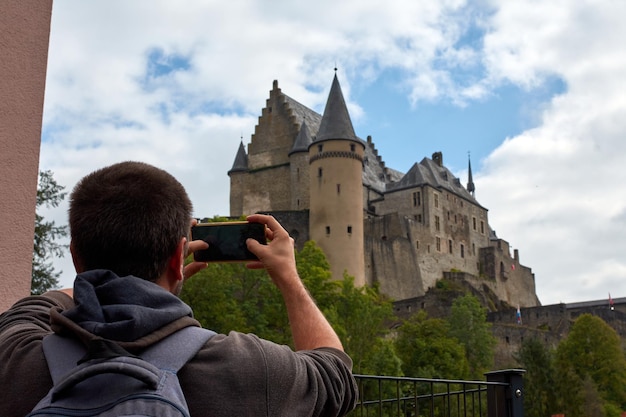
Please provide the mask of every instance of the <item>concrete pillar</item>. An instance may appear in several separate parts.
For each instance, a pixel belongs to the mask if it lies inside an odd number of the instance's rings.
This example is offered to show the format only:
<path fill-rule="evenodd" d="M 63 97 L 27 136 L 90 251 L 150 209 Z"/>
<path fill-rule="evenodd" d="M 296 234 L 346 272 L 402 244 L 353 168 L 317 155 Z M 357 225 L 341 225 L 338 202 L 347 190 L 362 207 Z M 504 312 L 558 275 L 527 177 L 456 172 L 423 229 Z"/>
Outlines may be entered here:
<path fill-rule="evenodd" d="M 52 5 L 52 0 L 1 0 L 0 5 L 0 93 L 0 199 L 0 264 L 2 268 L 0 279 L 0 311 L 4 311 L 20 298 L 30 294 L 36 194 L 39 165 L 39 155 Z"/>

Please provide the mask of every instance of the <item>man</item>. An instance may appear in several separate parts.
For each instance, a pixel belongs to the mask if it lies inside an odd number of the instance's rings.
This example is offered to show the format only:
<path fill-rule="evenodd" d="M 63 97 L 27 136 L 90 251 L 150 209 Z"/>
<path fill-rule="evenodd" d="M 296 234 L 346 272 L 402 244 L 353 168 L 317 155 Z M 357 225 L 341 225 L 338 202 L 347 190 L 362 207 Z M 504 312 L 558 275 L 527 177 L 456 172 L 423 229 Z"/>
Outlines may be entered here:
<path fill-rule="evenodd" d="M 69 222 L 71 237 L 70 249 L 77 274 L 73 290 L 51 291 L 43 295 L 24 298 L 0 316 L 0 416 L 22 416 L 29 412 L 51 387 L 52 383 L 42 349 L 42 339 L 52 331 L 77 338 L 86 344 L 97 337 L 112 340 L 128 352 L 136 354 L 174 332 L 188 326 L 199 326 L 189 307 L 177 297 L 186 278 L 206 265 L 196 262 L 183 266 L 188 252 L 208 247 L 202 241 L 188 242 L 192 205 L 182 185 L 168 173 L 146 164 L 135 162 L 124 162 L 95 171 L 77 183 L 70 197 Z M 249 334 L 235 332 L 213 336 L 179 372 L 179 378 L 192 416 L 286 416 L 343 415 L 354 407 L 357 395 L 356 385 L 351 373 L 352 361 L 343 351 L 341 342 L 303 286 L 296 269 L 293 240 L 272 216 L 250 215 L 247 220 L 267 224 L 268 246 L 249 239 L 246 245 L 260 260 L 248 264 L 248 268 L 265 268 L 282 295 L 288 312 L 296 351 Z"/>

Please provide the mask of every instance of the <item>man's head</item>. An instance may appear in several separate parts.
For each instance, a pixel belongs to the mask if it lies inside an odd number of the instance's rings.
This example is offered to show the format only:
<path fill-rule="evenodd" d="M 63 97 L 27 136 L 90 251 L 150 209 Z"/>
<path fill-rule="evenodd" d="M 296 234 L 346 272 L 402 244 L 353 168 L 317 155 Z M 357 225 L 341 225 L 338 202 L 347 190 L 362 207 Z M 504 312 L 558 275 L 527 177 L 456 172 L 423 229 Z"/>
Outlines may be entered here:
<path fill-rule="evenodd" d="M 162 170 L 144 163 L 134 162 L 122 162 L 96 171 L 84 177 L 74 188 L 70 197 L 69 220 L 74 261 L 80 272 L 95 269 L 109 269 L 121 276 L 132 275 L 155 282 L 166 270 L 171 257 L 175 254 L 182 238 L 188 237 L 192 209 L 192 205 L 184 188 L 174 177 Z"/>

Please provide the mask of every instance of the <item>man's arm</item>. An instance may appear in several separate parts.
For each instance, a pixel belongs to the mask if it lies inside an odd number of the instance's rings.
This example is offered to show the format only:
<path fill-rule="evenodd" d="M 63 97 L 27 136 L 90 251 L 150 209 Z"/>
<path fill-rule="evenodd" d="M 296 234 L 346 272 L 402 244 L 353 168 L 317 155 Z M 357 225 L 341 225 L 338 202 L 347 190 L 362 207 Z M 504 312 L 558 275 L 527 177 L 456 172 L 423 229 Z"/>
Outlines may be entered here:
<path fill-rule="evenodd" d="M 322 347 L 332 347 L 343 351 L 343 347 L 336 333 L 323 315 L 306 289 L 298 274 L 295 259 L 294 241 L 273 216 L 255 214 L 247 217 L 248 221 L 266 224 L 268 228 L 267 235 L 269 242 L 266 246 L 252 239 L 248 239 L 247 243 L 248 249 L 258 257 L 260 261 L 248 263 L 248 268 L 255 269 L 265 268 L 282 295 L 286 306 L 296 350 L 310 350 Z"/>
<path fill-rule="evenodd" d="M 50 308 L 69 308 L 73 306 L 73 301 L 66 291 L 50 291 L 41 296 L 35 296 L 27 297 L 17 302 L 0 316 L 0 373 L 0 390 L 2 397 L 0 404 L 0 416 L 21 415 L 26 415 L 48 391 L 51 387 L 52 383 L 41 345 L 43 338 L 52 332 L 50 324 Z"/>

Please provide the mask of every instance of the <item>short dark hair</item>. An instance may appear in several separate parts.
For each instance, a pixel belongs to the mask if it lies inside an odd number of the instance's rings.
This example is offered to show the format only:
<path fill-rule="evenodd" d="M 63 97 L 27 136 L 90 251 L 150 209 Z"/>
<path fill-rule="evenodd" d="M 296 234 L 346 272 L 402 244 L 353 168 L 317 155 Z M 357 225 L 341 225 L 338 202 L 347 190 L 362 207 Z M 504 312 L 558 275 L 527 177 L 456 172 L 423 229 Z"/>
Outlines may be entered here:
<path fill-rule="evenodd" d="M 97 170 L 80 180 L 70 195 L 69 223 L 73 249 L 83 270 L 108 269 L 120 276 L 132 275 L 154 282 L 165 272 L 169 260 L 174 253 L 181 238 L 188 237 L 192 212 L 192 205 L 184 188 L 173 176 L 163 170 L 141 162 L 123 162 Z"/>

